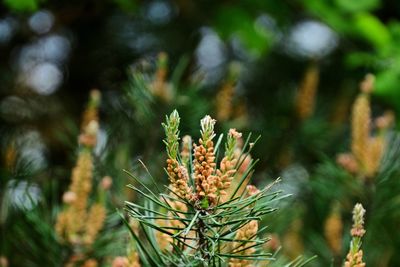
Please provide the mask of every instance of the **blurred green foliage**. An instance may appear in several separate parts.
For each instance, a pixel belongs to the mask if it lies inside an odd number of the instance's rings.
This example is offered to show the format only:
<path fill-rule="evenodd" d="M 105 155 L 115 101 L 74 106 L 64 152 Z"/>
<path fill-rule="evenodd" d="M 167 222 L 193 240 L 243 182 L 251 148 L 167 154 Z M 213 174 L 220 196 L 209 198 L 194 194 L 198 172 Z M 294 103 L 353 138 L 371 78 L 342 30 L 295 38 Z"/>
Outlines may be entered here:
<path fill-rule="evenodd" d="M 70 170 L 74 163 L 80 116 L 89 90 L 95 86 L 103 92 L 104 100 L 100 112 L 106 142 L 96 155 L 96 169 L 99 174 L 114 176 L 115 184 L 112 207 L 121 206 L 124 200 L 136 198 L 125 193 L 123 186 L 128 182 L 121 169 L 133 170 L 148 183 L 148 176 L 136 159 L 143 159 L 151 172 L 159 181 L 165 183 L 166 178 L 160 165 L 164 164 L 161 122 L 172 109 L 177 108 L 182 116 L 182 133 L 195 135 L 199 119 L 206 114 L 217 115 L 217 96 L 229 76 L 229 66 L 233 61 L 241 65 L 241 71 L 234 83 L 234 108 L 243 107 L 244 116 L 231 115 L 229 119 L 218 125 L 225 130 L 231 127 L 263 135 L 252 156 L 261 159 L 254 178 L 261 187 L 278 176 L 283 176 L 283 188 L 293 195 L 293 201 L 282 205 L 282 214 L 267 221 L 282 237 L 297 217 L 304 220 L 301 236 L 304 242 L 304 255 L 319 255 L 314 266 L 341 265 L 341 259 L 334 258 L 323 236 L 323 224 L 334 199 L 341 198 L 344 224 L 344 246 L 348 246 L 351 210 L 355 201 L 367 201 L 367 223 L 371 228 L 365 241 L 367 265 L 376 266 L 385 250 L 386 266 L 400 266 L 400 259 L 396 252 L 400 250 L 397 228 L 399 218 L 398 183 L 399 165 L 395 158 L 398 152 L 387 155 L 391 170 L 385 166 L 374 184 L 367 189 L 335 163 L 335 156 L 349 148 L 349 113 L 360 83 L 366 73 L 375 73 L 376 86 L 372 96 L 373 115 L 388 109 L 395 110 L 399 121 L 400 115 L 400 1 L 366 0 L 353 1 L 339 0 L 267 0 L 245 1 L 232 0 L 216 1 L 173 0 L 169 1 L 109 0 L 100 1 L 40 0 L 4 0 L 0 18 L 1 26 L 8 27 L 0 46 L 0 133 L 2 160 L 12 142 L 28 148 L 22 155 L 28 158 L 33 149 L 28 141 L 17 141 L 25 132 L 36 131 L 43 140 L 34 140 L 44 146 L 44 164 L 34 169 L 35 161 L 20 161 L 15 169 L 9 170 L 4 163 L 1 169 L 0 197 L 4 200 L 11 180 L 26 181 L 41 188 L 43 196 L 42 202 L 52 204 L 43 211 L 37 208 L 27 213 L 11 209 L 8 216 L 2 208 L 1 229 L 1 252 L 14 257 L 17 264 L 22 260 L 18 256 L 31 250 L 12 250 L 19 245 L 18 240 L 8 243 L 13 237 L 26 238 L 30 247 L 37 243 L 35 252 L 49 248 L 48 266 L 52 265 L 62 249 L 55 242 L 51 232 L 54 215 L 61 201 L 61 196 L 69 182 Z M 62 75 L 60 86 L 48 95 L 35 91 L 24 83 L 31 67 L 50 62 L 46 56 L 54 52 L 54 46 L 47 46 L 38 52 L 31 48 L 42 45 L 46 37 L 65 37 L 70 50 L 63 50 L 67 60 L 51 62 Z M 298 118 L 294 103 L 307 67 L 314 63 L 319 69 L 319 82 L 314 112 L 303 121 Z M 156 55 L 163 50 L 169 55 L 167 79 L 172 89 L 172 96 L 168 101 L 152 94 L 148 85 L 154 78 Z M 334 36 L 322 47 L 327 49 L 325 53 L 315 54 L 300 49 L 300 45 L 312 46 L 324 39 L 320 32 L 303 33 L 303 38 L 292 46 L 293 36 L 306 21 L 325 26 Z M 55 19 L 48 32 L 36 32 L 31 26 L 35 12 L 48 10 Z M 38 222 L 43 217 L 46 224 L 29 230 L 27 226 Z M 391 147 L 399 147 L 398 138 L 392 137 Z M 37 260 L 38 255 L 25 255 L 28 260 Z"/>
<path fill-rule="evenodd" d="M 11 10 L 15 11 L 16 12 L 32 12 L 37 10 L 39 6 L 39 1 L 37 0 L 3 0 L 4 4 Z"/>

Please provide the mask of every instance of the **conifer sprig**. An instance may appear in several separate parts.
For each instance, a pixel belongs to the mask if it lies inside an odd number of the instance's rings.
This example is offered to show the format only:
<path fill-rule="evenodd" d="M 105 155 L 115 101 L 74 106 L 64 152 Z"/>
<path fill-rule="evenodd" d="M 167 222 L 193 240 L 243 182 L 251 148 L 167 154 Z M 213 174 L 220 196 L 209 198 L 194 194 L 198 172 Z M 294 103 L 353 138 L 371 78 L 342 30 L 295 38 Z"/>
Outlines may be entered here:
<path fill-rule="evenodd" d="M 202 143 L 203 143 L 207 146 L 208 145 L 207 143 L 213 139 L 216 135 L 214 132 L 214 126 L 216 122 L 217 121 L 213 119 L 208 115 L 202 119 L 200 123 L 201 127 L 201 132 L 200 130 Z"/>
<path fill-rule="evenodd" d="M 271 185 L 259 190 L 252 186 L 237 195 L 222 199 L 223 191 L 231 187 L 231 192 L 238 192 L 240 188 L 248 185 L 256 161 L 251 160 L 245 164 L 245 169 L 238 173 L 240 183 L 231 184 L 231 180 L 236 173 L 236 168 L 241 167 L 243 160 L 248 157 L 247 147 L 250 142 L 247 139 L 244 148 L 238 154 L 238 140 L 242 137 L 234 128 L 229 131 L 225 145 L 225 152 L 223 158 L 220 162 L 215 155 L 215 147 L 212 140 L 215 136 L 214 129 L 216 121 L 209 116 L 205 116 L 200 123 L 200 135 L 199 144 L 194 144 L 193 156 L 186 155 L 184 164 L 178 154 L 179 142 L 179 114 L 174 110 L 163 125 L 166 135 L 164 141 L 168 156 L 166 169 L 169 176 L 170 184 L 167 188 L 167 193 L 155 192 L 138 178 L 133 175 L 129 174 L 141 186 L 129 185 L 144 201 L 140 203 L 126 202 L 126 210 L 129 216 L 139 224 L 141 232 L 130 231 L 136 243 L 142 266 L 261 266 L 261 262 L 273 261 L 273 255 L 264 251 L 263 246 L 269 239 L 262 236 L 266 228 L 261 226 L 260 222 L 263 216 L 277 210 L 272 203 L 284 197 L 279 191 L 272 191 Z M 196 187 L 188 187 L 187 182 L 189 173 L 193 175 Z M 303 260 L 298 260 L 294 265 L 301 266 Z M 188 147 L 187 140 L 183 147 Z"/>
<path fill-rule="evenodd" d="M 166 137 L 164 140 L 164 142 L 166 146 L 167 153 L 169 158 L 173 159 L 177 159 L 178 152 L 179 148 L 179 130 L 180 118 L 178 113 L 175 109 L 170 115 L 171 116 L 166 116 L 166 123 L 162 123 L 162 127 L 163 126 L 165 131 Z"/>
<path fill-rule="evenodd" d="M 350 245 L 350 250 L 347 255 L 346 260 L 343 267 L 365 267 L 365 263 L 363 261 L 363 251 L 361 250 L 361 246 L 362 242 L 361 239 L 364 235 L 366 231 L 365 232 L 364 225 L 364 220 L 365 210 L 362 205 L 359 203 L 354 206 L 353 213 L 353 226 L 350 232 L 351 232 L 352 239 Z"/>

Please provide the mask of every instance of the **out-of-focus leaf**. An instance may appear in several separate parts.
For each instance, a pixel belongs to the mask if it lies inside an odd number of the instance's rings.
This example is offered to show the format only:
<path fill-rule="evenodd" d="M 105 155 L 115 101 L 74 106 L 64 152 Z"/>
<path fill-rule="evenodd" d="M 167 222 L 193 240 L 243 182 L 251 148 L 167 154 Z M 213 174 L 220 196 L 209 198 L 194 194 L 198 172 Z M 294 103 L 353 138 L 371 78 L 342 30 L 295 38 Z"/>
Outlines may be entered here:
<path fill-rule="evenodd" d="M 400 111 L 400 65 L 382 72 L 376 75 L 376 81 L 375 85 L 374 94 L 375 95 L 394 106 L 394 107 L 399 113 Z"/>
<path fill-rule="evenodd" d="M 375 48 L 380 49 L 384 47 L 391 42 L 391 38 L 390 33 L 383 23 L 376 17 L 368 13 L 360 13 L 354 16 L 354 26 L 357 33 L 362 37 L 372 44 Z"/>
<path fill-rule="evenodd" d="M 392 36 L 393 40 L 400 41 L 400 22 L 396 21 L 392 21 L 388 23 L 387 27 L 390 32 L 391 36 Z"/>
<path fill-rule="evenodd" d="M 337 6 L 346 11 L 354 12 L 361 11 L 367 11 L 372 10 L 376 8 L 380 5 L 380 0 L 359 0 L 355 1 L 341 0 L 336 0 L 335 2 Z"/>
<path fill-rule="evenodd" d="M 27 11 L 35 11 L 38 7 L 38 1 L 36 0 L 4 0 L 4 4 L 10 9 L 14 11 L 22 12 Z"/>
<path fill-rule="evenodd" d="M 315 16 L 319 18 L 326 23 L 332 28 L 336 31 L 342 33 L 349 33 L 350 29 L 348 23 L 335 8 L 335 7 L 330 5 L 327 1 L 312 0 L 307 0 L 309 1 L 304 1 L 304 4 L 309 11 Z"/>
<path fill-rule="evenodd" d="M 374 68 L 380 64 L 380 60 L 373 54 L 365 52 L 352 52 L 347 55 L 346 56 L 345 61 L 346 65 L 355 68 L 363 67 Z"/>
<path fill-rule="evenodd" d="M 252 15 L 244 10 L 237 7 L 232 7 L 228 8 L 224 7 L 224 9 L 219 12 L 215 22 L 215 29 L 220 35 L 224 39 L 228 39 L 234 37 L 238 38 L 245 48 L 252 54 L 256 56 L 259 56 L 267 51 L 269 45 L 272 38 L 272 33 L 267 29 L 261 25 L 257 24 Z"/>
<path fill-rule="evenodd" d="M 136 11 L 138 8 L 138 6 L 137 1 L 133 0 L 114 0 L 114 1 L 118 6 L 121 10 L 128 12 Z"/>

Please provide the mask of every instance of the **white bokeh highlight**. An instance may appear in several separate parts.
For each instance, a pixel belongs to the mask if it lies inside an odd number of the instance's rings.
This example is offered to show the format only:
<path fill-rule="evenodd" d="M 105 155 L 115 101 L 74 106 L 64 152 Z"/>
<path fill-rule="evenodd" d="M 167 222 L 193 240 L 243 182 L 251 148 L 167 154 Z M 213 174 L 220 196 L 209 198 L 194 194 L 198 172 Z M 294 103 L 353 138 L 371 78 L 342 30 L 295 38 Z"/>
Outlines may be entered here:
<path fill-rule="evenodd" d="M 336 33 L 330 28 L 326 25 L 322 23 L 315 21 L 304 21 L 297 24 L 291 29 L 287 38 L 285 38 L 285 46 L 288 53 L 297 56 L 311 58 L 321 58 L 329 54 L 337 47 L 338 43 L 338 37 Z"/>

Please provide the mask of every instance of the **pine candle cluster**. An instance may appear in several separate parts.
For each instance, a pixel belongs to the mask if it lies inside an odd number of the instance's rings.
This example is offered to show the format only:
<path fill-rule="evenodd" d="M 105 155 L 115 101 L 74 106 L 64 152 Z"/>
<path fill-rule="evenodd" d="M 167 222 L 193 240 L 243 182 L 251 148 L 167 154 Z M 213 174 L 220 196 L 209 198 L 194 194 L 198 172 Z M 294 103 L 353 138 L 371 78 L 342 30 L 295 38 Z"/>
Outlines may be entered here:
<path fill-rule="evenodd" d="M 352 238 L 350 245 L 350 250 L 347 255 L 346 260 L 343 267 L 364 267 L 366 266 L 362 259 L 363 255 L 363 251 L 361 249 L 361 239 L 364 235 L 366 231 L 365 232 L 364 225 L 364 220 L 365 210 L 362 205 L 358 203 L 354 206 L 353 213 L 353 226 L 351 230 L 351 234 Z"/>
<path fill-rule="evenodd" d="M 319 81 L 319 70 L 318 66 L 313 62 L 307 69 L 305 73 L 302 81 L 299 87 L 298 92 L 296 96 L 295 103 L 295 107 L 297 115 L 300 120 L 304 120 L 308 118 L 313 114 L 315 105 L 317 92 Z"/>
<path fill-rule="evenodd" d="M 98 109 L 100 102 L 100 92 L 94 89 L 91 93 L 88 105 L 83 115 L 82 130 L 78 140 L 80 147 L 78 153 L 76 165 L 72 170 L 71 181 L 68 191 L 63 194 L 64 209 L 58 215 L 55 228 L 60 240 L 71 245 L 73 252 L 66 266 L 75 266 L 77 262 L 83 262 L 81 266 L 97 266 L 97 261 L 93 259 L 86 259 L 85 252 L 94 243 L 99 232 L 102 229 L 106 215 L 104 197 L 99 196 L 99 200 L 90 205 L 89 203 L 93 185 L 93 158 L 92 153 L 97 141 L 97 136 L 99 127 L 98 116 Z M 104 195 L 105 191 L 109 189 L 112 183 L 112 179 L 106 175 L 102 180 L 99 186 L 99 194 Z"/>
<path fill-rule="evenodd" d="M 238 62 L 231 62 L 228 67 L 227 75 L 223 81 L 215 96 L 214 105 L 214 111 L 216 119 L 220 122 L 234 121 L 239 122 L 239 124 L 248 122 L 248 113 L 247 106 L 245 102 L 239 93 L 242 85 L 240 82 L 240 78 L 243 66 Z"/>
<path fill-rule="evenodd" d="M 166 102 L 170 102 L 172 100 L 173 96 L 172 88 L 170 84 L 169 84 L 167 80 L 168 70 L 168 55 L 164 52 L 162 52 L 158 54 L 158 55 L 155 73 L 150 85 L 149 86 L 149 91 L 155 96 Z"/>
<path fill-rule="evenodd" d="M 227 194 L 226 189 L 228 189 L 236 172 L 235 168 L 237 161 L 234 157 L 234 151 L 237 141 L 242 135 L 232 128 L 229 132 L 226 147 L 226 153 L 220 164 L 220 168 L 216 169 L 213 138 L 215 137 L 214 130 L 215 121 L 210 116 L 206 116 L 201 121 L 201 137 L 199 140 L 199 144 L 194 144 L 194 177 L 196 188 L 196 192 L 194 196 L 194 201 L 200 201 L 202 206 L 205 207 L 214 206 Z"/>
<path fill-rule="evenodd" d="M 229 65 L 228 74 L 226 78 L 218 92 L 215 98 L 215 106 L 216 118 L 220 121 L 226 121 L 233 117 L 238 117 L 240 112 L 240 108 L 243 108 L 237 100 L 235 99 L 236 89 L 240 74 L 241 70 L 241 66 L 238 62 L 234 62 Z"/>
<path fill-rule="evenodd" d="M 341 255 L 342 249 L 342 244 L 343 226 L 342 217 L 340 211 L 340 207 L 338 203 L 336 203 L 332 208 L 330 213 L 327 218 L 324 225 L 324 235 L 331 250 L 334 255 L 337 256 Z"/>
<path fill-rule="evenodd" d="M 371 125 L 372 121 L 371 117 L 370 94 L 372 92 L 374 84 L 374 77 L 372 74 L 368 74 L 363 82 L 360 84 L 361 92 L 358 96 L 353 105 L 351 124 L 351 153 L 347 153 L 339 154 L 337 158 L 337 162 L 352 174 L 355 174 L 363 178 L 370 178 L 374 176 L 378 170 L 380 165 L 380 162 L 384 152 L 386 144 L 386 135 L 387 131 L 393 123 L 394 119 L 394 116 L 392 112 L 387 112 L 375 120 L 375 125 L 377 134 L 375 136 L 371 136 L 372 129 Z"/>
<path fill-rule="evenodd" d="M 272 261 L 271 254 L 265 252 L 264 245 L 269 239 L 260 235 L 266 228 L 258 226 L 262 216 L 275 210 L 271 204 L 280 192 L 270 192 L 271 185 L 259 191 L 256 187 L 248 185 L 256 162 L 249 155 L 254 143 L 249 142 L 249 136 L 243 144 L 242 134 L 234 129 L 229 129 L 224 146 L 222 142 L 222 135 L 213 143 L 216 136 L 214 129 L 216 121 L 209 116 L 205 116 L 200 122 L 200 137 L 197 143 L 192 142 L 192 138 L 186 135 L 180 144 L 179 128 L 180 118 L 177 111 L 173 111 L 163 125 L 166 136 L 164 140 L 167 152 L 166 171 L 170 183 L 167 188 L 168 195 L 159 191 L 158 195 L 139 179 L 130 174 L 144 189 L 132 185 L 128 186 L 145 198 L 144 204 L 126 202 L 126 209 L 133 220 L 139 223 L 141 231 L 139 233 L 131 232 L 137 246 L 141 262 L 146 266 L 174 266 L 183 264 L 189 266 L 262 266 L 258 264 Z M 226 150 L 220 157 L 222 146 Z"/>

